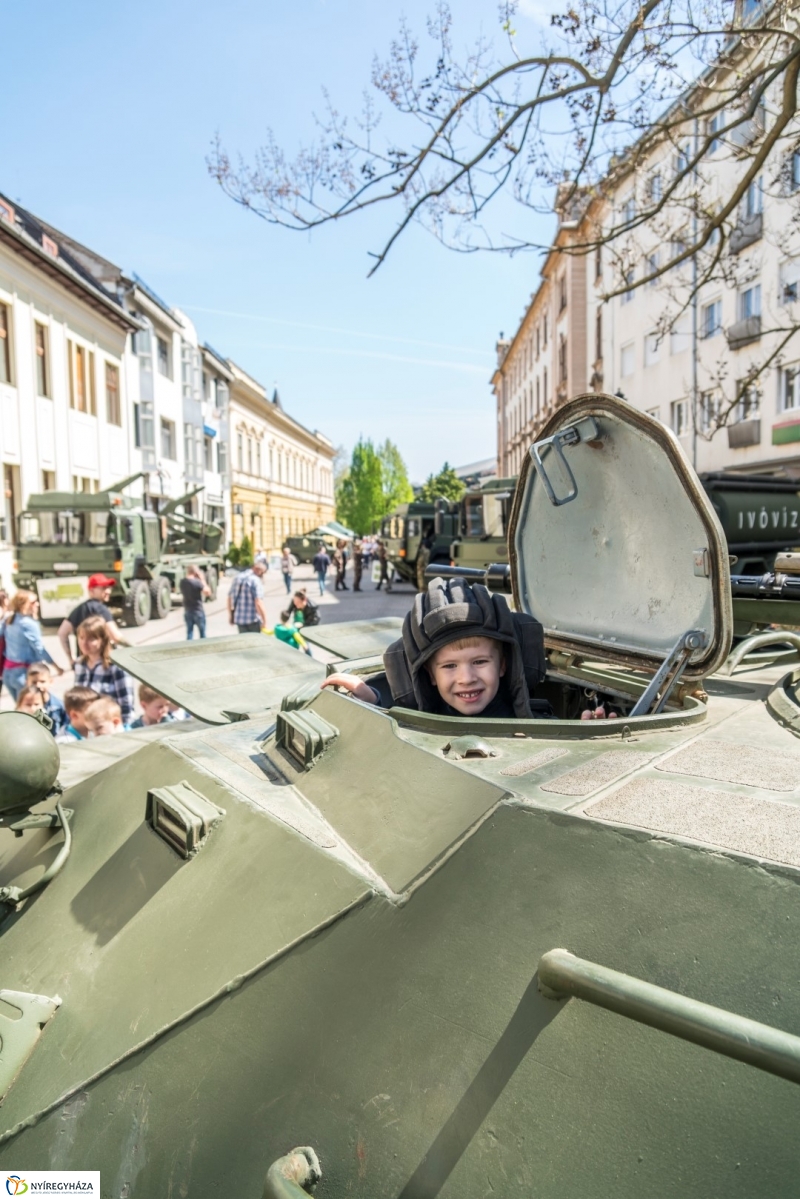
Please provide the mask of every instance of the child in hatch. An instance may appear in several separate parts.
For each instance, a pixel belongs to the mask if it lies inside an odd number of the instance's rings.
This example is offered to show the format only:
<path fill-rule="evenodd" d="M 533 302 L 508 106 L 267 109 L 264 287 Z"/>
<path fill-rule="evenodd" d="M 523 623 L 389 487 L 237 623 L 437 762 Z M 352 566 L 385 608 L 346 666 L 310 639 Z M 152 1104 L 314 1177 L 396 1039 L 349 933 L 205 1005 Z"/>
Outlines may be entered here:
<path fill-rule="evenodd" d="M 385 673 L 365 679 L 349 674 L 331 674 L 321 686 L 340 686 L 358 699 L 385 707 L 398 706 L 444 715 L 504 718 L 526 718 L 550 715 L 549 703 L 531 699 L 531 691 L 545 676 L 543 626 L 527 614 L 512 612 L 504 596 L 490 593 L 482 584 L 470 585 L 460 579 L 446 581 L 438 578 L 416 597 L 414 606 L 405 618 L 401 640 L 389 647 L 384 656 Z"/>

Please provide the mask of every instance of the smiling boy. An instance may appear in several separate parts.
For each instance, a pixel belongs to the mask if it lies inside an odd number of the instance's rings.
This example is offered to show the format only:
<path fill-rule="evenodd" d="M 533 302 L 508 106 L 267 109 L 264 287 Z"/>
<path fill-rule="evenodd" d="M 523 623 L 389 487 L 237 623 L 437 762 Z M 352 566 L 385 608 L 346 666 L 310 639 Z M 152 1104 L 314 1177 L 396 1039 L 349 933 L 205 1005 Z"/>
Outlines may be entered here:
<path fill-rule="evenodd" d="M 321 686 L 339 686 L 362 701 L 386 707 L 400 706 L 443 715 L 514 718 L 550 715 L 549 704 L 531 699 L 531 692 L 545 676 L 543 626 L 531 616 L 511 611 L 504 596 L 491 593 L 483 585 L 433 579 L 426 591 L 418 594 L 404 622 L 402 639 L 389 647 L 384 656 L 385 673 L 365 679 L 349 674 L 331 674 Z"/>

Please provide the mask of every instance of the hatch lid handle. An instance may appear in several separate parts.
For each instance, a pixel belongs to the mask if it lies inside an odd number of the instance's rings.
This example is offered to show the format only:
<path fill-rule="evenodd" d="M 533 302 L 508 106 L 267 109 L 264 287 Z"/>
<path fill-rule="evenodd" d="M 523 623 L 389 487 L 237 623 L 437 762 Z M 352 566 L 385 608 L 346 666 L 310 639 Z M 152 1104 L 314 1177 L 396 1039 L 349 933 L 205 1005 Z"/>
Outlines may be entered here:
<path fill-rule="evenodd" d="M 570 465 L 564 453 L 564 449 L 585 442 L 598 441 L 600 435 L 596 420 L 592 417 L 588 417 L 546 438 L 532 444 L 530 448 L 530 455 L 550 501 L 555 506 L 561 506 L 574 500 L 578 494 L 578 485 Z M 546 469 L 544 462 L 545 451 L 551 448 L 554 450 L 569 481 L 569 487 L 565 495 L 558 497 Z"/>

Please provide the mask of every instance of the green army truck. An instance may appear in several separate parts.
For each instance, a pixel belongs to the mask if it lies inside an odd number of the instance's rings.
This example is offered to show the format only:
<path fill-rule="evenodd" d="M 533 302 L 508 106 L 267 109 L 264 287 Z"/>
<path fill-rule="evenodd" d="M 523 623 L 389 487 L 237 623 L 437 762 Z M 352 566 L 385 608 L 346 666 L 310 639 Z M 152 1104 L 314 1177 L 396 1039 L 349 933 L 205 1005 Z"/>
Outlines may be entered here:
<path fill-rule="evenodd" d="M 414 501 L 400 505 L 383 519 L 381 526 L 381 537 L 386 546 L 388 558 L 400 580 L 411 583 L 421 591 L 424 587 L 424 571 L 430 563 L 449 563 L 451 543 L 458 527 L 458 505 L 440 496 L 435 502 Z"/>
<path fill-rule="evenodd" d="M 219 526 L 177 511 L 203 489 L 198 488 L 169 502 L 159 514 L 148 509 L 139 501 L 123 494 L 124 490 L 143 476 L 139 472 L 98 493 L 48 492 L 30 495 L 27 508 L 20 514 L 17 531 L 15 585 L 37 591 L 43 621 L 61 620 L 88 595 L 88 579 L 99 572 L 116 580 L 110 601 L 123 624 L 142 626 L 152 617 L 164 618 L 171 609 L 173 595 L 191 564 L 202 568 L 213 599 L 225 562 L 218 552 L 223 533 Z"/>
<path fill-rule="evenodd" d="M 457 538 L 450 547 L 451 565 L 485 569 L 492 563 L 509 561 L 506 533 L 517 477 L 493 479 L 465 493 L 460 504 Z"/>

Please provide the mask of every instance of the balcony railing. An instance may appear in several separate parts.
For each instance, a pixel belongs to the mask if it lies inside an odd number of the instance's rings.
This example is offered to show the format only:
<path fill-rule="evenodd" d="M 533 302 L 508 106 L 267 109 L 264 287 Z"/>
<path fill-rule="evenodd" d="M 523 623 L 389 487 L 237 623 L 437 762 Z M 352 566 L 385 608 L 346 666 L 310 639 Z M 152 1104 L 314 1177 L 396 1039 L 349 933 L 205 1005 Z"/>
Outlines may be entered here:
<path fill-rule="evenodd" d="M 759 212 L 746 217 L 741 218 L 731 234 L 730 239 L 730 254 L 737 254 L 761 238 L 763 230 L 763 213 Z"/>
<path fill-rule="evenodd" d="M 761 444 L 761 422 L 759 417 L 753 419 L 743 420 L 728 426 L 728 440 L 729 448 L 734 449 L 744 448 Z"/>
<path fill-rule="evenodd" d="M 761 335 L 761 316 L 757 315 L 742 319 L 729 326 L 727 332 L 727 338 L 729 346 L 732 350 L 737 350 L 760 339 Z"/>

